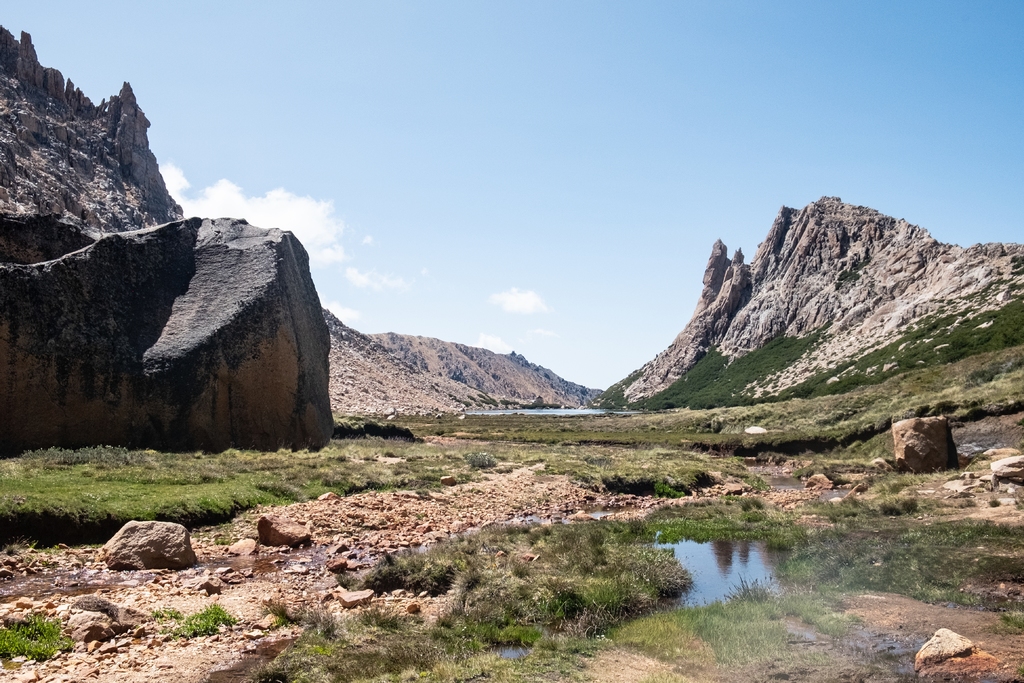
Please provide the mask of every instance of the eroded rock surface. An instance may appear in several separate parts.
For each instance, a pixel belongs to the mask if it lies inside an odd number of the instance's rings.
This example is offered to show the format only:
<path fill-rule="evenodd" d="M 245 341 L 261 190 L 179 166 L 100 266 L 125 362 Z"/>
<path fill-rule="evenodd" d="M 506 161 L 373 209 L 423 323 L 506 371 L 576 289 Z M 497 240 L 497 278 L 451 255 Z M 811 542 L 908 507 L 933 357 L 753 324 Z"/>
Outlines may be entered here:
<path fill-rule="evenodd" d="M 322 447 L 334 429 L 328 395 L 328 334 L 308 268 L 307 253 L 291 233 L 262 229 L 231 219 L 180 221 L 149 229 L 104 235 L 76 251 L 38 263 L 22 263 L 30 255 L 54 256 L 31 247 L 45 242 L 48 233 L 64 228 L 71 236 L 64 248 L 75 248 L 86 232 L 52 217 L 31 219 L 0 215 L 0 235 L 18 235 L 0 243 L 0 297 L 0 453 L 55 446 L 72 448 L 99 444 L 177 450 L 219 451 L 231 447 L 264 449 Z"/>

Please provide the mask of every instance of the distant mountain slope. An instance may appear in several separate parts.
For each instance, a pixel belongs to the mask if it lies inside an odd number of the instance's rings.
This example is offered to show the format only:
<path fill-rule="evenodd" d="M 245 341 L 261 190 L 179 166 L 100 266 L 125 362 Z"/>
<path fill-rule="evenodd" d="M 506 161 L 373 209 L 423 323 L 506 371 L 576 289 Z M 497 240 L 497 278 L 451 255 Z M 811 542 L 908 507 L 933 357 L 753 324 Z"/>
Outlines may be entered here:
<path fill-rule="evenodd" d="M 126 82 L 119 93 L 97 106 L 56 69 L 41 67 L 29 35 L 22 32 L 20 41 L 0 26 L 0 211 L 25 214 L 57 214 L 104 233 L 132 230 L 182 218 L 180 207 L 171 199 L 148 144 L 147 131 L 150 123 L 138 105 L 130 85 Z"/>
<path fill-rule="evenodd" d="M 434 377 L 454 380 L 498 399 L 526 404 L 536 402 L 571 407 L 584 406 L 601 392 L 565 380 L 550 370 L 529 362 L 521 354 L 498 354 L 485 349 L 448 342 L 433 338 L 390 333 L 371 335 L 398 358 L 420 371 Z"/>
<path fill-rule="evenodd" d="M 988 244 L 968 248 L 936 242 L 924 229 L 864 207 L 850 205 L 826 196 L 800 210 L 783 207 L 749 266 L 739 250 L 729 259 L 725 245 L 716 241 L 704 275 L 704 287 L 691 321 L 667 349 L 630 376 L 609 389 L 597 402 L 609 406 L 631 405 L 654 408 L 698 407 L 749 402 L 776 395 L 798 396 L 840 392 L 861 384 L 873 383 L 913 367 L 956 360 L 972 353 L 1024 343 L 1024 245 Z"/>
<path fill-rule="evenodd" d="M 347 326 L 325 309 L 324 314 L 331 336 L 331 348 L 329 357 L 330 373 L 329 385 L 332 408 L 337 413 L 383 413 L 391 411 L 408 413 L 455 412 L 471 406 L 487 405 L 477 400 L 479 393 L 460 383 L 430 375 L 403 362 L 372 337 L 361 333 Z"/>

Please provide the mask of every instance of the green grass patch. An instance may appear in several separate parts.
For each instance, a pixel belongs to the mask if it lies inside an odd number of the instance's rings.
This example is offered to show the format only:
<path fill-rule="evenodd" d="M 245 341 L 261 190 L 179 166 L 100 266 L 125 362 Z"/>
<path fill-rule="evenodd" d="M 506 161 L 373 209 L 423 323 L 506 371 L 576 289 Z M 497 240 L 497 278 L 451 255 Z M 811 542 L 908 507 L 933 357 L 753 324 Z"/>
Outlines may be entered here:
<path fill-rule="evenodd" d="M 811 532 L 807 543 L 796 548 L 778 567 L 779 576 L 796 585 L 813 586 L 818 590 L 845 592 L 870 591 L 893 592 L 927 602 L 949 602 L 968 605 L 978 603 L 981 599 L 973 593 L 959 591 L 966 581 L 974 579 L 1021 575 L 1024 571 L 1024 542 L 1018 530 L 988 523 L 970 522 L 937 522 L 929 525 L 919 524 L 902 517 L 890 519 L 878 511 L 850 505 L 855 515 L 840 519 L 835 529 Z"/>
<path fill-rule="evenodd" d="M 177 638 L 191 638 L 218 634 L 221 626 L 229 627 L 238 623 L 238 619 L 230 615 L 219 605 L 211 605 L 202 611 L 191 614 L 181 620 L 179 624 L 170 633 Z"/>
<path fill-rule="evenodd" d="M 774 549 L 790 549 L 803 542 L 807 532 L 795 523 L 793 514 L 765 506 L 757 499 L 734 499 L 726 498 L 716 501 L 710 500 L 706 503 L 669 508 L 655 513 L 649 517 L 648 529 L 656 535 L 659 543 L 669 544 L 690 540 L 702 543 L 717 540 L 761 540 Z"/>
<path fill-rule="evenodd" d="M 0 628 L 0 659 L 9 659 L 20 656 L 37 661 L 44 661 L 54 656 L 57 652 L 70 650 L 75 644 L 62 634 L 60 621 L 47 619 L 41 614 L 30 614 L 23 623 L 15 623 L 8 627 Z"/>
<path fill-rule="evenodd" d="M 717 602 L 706 606 L 682 608 L 637 619 L 614 629 L 610 634 L 611 641 L 674 664 L 683 671 L 690 666 L 707 666 L 711 664 L 733 667 L 768 661 L 778 661 L 787 657 L 788 644 L 792 637 L 786 627 L 785 618 L 796 618 L 824 633 L 840 638 L 850 626 L 851 619 L 836 611 L 827 600 L 808 594 L 779 595 L 764 591 L 749 590 L 739 593 L 727 602 Z"/>
<path fill-rule="evenodd" d="M 820 333 L 813 333 L 803 337 L 778 337 L 761 348 L 730 361 L 714 347 L 683 376 L 663 391 L 629 407 L 653 410 L 680 408 L 703 409 L 727 406 L 747 405 L 758 401 L 747 390 L 749 385 L 772 375 L 788 367 L 816 345 L 820 339 Z"/>
<path fill-rule="evenodd" d="M 856 359 L 838 365 L 780 393 L 777 398 L 781 400 L 845 393 L 857 387 L 878 384 L 892 376 L 910 370 L 950 364 L 978 354 L 997 351 L 1024 344 L 1024 300 L 1016 299 L 1001 308 L 981 313 L 968 320 L 964 314 L 928 316 L 917 323 L 913 329 L 891 343 Z M 889 371 L 883 370 L 888 363 L 894 366 Z M 838 381 L 828 383 L 831 377 L 839 377 Z"/>

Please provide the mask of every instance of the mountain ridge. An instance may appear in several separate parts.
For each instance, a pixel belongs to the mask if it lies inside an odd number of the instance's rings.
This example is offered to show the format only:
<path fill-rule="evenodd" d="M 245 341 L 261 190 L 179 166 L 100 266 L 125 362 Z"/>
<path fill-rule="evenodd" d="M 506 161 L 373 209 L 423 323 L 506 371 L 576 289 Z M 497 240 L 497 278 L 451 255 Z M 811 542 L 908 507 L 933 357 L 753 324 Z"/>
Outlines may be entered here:
<path fill-rule="evenodd" d="M 835 197 L 824 197 L 800 210 L 783 206 L 749 265 L 739 249 L 731 259 L 723 242 L 716 241 L 704 273 L 704 286 L 691 320 L 667 349 L 611 389 L 598 401 L 603 404 L 636 405 L 662 394 L 683 378 L 714 350 L 729 364 L 780 339 L 805 339 L 816 333 L 819 338 L 785 367 L 741 387 L 753 398 L 775 395 L 842 364 L 847 359 L 860 357 L 907 332 L 910 327 L 936 314 L 960 315 L 964 320 L 1018 300 L 1024 283 L 1024 245 L 992 244 L 965 247 L 938 242 L 923 228 L 866 207 L 847 204 Z M 883 372 L 900 371 L 897 366 Z"/>

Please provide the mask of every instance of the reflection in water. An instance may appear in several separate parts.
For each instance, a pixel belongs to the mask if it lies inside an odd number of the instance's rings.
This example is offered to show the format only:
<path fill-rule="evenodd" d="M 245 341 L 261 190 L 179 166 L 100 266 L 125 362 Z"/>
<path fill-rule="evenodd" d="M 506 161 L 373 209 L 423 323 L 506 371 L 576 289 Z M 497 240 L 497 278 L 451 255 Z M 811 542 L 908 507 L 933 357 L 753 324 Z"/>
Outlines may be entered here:
<path fill-rule="evenodd" d="M 723 577 L 727 576 L 731 573 L 734 551 L 734 544 L 730 541 L 716 540 L 711 542 L 711 548 L 720 572 Z"/>
<path fill-rule="evenodd" d="M 690 573 L 693 579 L 693 586 L 680 600 L 687 605 L 701 605 L 725 599 L 729 593 L 740 585 L 741 579 L 749 584 L 757 581 L 774 585 L 774 570 L 775 558 L 767 550 L 763 542 L 737 541 L 719 541 L 700 543 L 692 541 L 683 541 L 673 544 L 658 544 L 664 548 L 671 548 L 675 556 Z"/>

